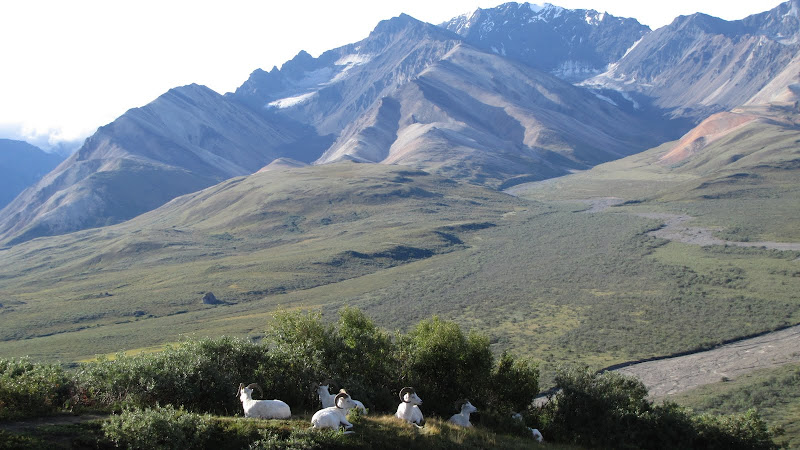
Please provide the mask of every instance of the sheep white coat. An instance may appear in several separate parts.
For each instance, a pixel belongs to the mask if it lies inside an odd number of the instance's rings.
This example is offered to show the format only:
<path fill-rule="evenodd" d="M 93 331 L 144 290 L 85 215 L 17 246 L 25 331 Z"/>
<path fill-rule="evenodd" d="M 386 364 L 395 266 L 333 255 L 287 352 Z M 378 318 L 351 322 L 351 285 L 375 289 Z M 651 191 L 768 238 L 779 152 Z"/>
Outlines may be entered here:
<path fill-rule="evenodd" d="M 346 429 L 352 428 L 353 424 L 348 421 L 346 417 L 348 411 L 356 406 L 354 401 L 346 394 L 340 397 L 338 401 L 338 405 L 325 408 L 318 411 L 312 416 L 311 422 L 313 428 L 327 428 L 338 429 L 341 425 Z"/>
<path fill-rule="evenodd" d="M 256 400 L 252 399 L 252 395 L 253 389 L 249 387 L 241 387 L 239 396 L 243 406 L 245 417 L 249 417 L 267 419 L 290 419 L 291 413 L 289 405 L 280 400 Z"/>
<path fill-rule="evenodd" d="M 328 390 L 330 385 L 320 385 L 317 389 L 318 395 L 323 408 L 333 407 L 336 394 L 330 394 Z M 366 409 L 362 402 L 357 400 L 353 399 L 355 409 L 359 409 L 363 414 L 367 413 Z"/>
<path fill-rule="evenodd" d="M 477 411 L 477 408 L 468 401 L 463 403 L 461 407 L 460 413 L 453 415 L 448 421 L 453 424 L 463 427 L 473 427 L 469 420 L 470 414 Z"/>
<path fill-rule="evenodd" d="M 400 398 L 404 401 L 399 404 L 395 416 L 398 418 L 410 423 L 413 423 L 419 426 L 424 425 L 424 417 L 418 405 L 422 404 L 421 398 L 412 390 L 409 392 L 405 392 Z"/>

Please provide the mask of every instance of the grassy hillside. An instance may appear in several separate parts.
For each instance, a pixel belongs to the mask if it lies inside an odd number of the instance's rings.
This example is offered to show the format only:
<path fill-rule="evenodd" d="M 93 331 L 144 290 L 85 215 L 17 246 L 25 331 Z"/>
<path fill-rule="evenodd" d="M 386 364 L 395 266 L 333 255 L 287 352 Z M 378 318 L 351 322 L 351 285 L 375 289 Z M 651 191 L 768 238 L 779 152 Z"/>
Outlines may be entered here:
<path fill-rule="evenodd" d="M 490 335 L 495 350 L 506 349 L 541 360 L 546 374 L 554 363 L 569 361 L 600 367 L 623 361 L 709 346 L 720 341 L 800 322 L 800 304 L 794 294 L 800 287 L 795 252 L 699 247 L 669 242 L 648 235 L 661 221 L 627 214 L 588 213 L 586 204 L 530 201 L 395 166 L 344 164 L 265 173 L 229 181 L 175 201 L 161 209 L 116 226 L 38 240 L 3 250 L 0 264 L 1 304 L 0 356 L 30 355 L 37 360 L 70 362 L 120 350 L 156 347 L 186 336 L 260 336 L 268 328 L 271 314 L 278 309 L 318 308 L 331 319 L 342 305 L 356 305 L 387 329 L 404 329 L 433 313 Z M 224 304 L 203 305 L 203 293 L 211 291 Z"/>
<path fill-rule="evenodd" d="M 800 127 L 782 116 L 755 121 L 737 129 L 712 142 L 682 161 L 668 163 L 660 161 L 679 143 L 668 143 L 643 153 L 599 166 L 585 172 L 520 188 L 514 192 L 526 198 L 541 200 L 570 200 L 614 196 L 628 202 L 622 210 L 632 212 L 666 212 L 689 215 L 695 218 L 694 225 L 722 228 L 717 234 L 726 239 L 738 241 L 765 241 L 798 242 L 800 237 L 800 180 L 797 175 L 800 164 Z"/>
<path fill-rule="evenodd" d="M 495 433 L 485 429 L 465 429 L 450 425 L 442 420 L 430 419 L 424 429 L 418 430 L 390 416 L 369 416 L 358 420 L 358 431 L 352 435 L 345 435 L 340 432 L 309 430 L 310 417 L 291 420 L 264 420 L 223 417 L 212 417 L 208 419 L 208 434 L 212 435 L 205 444 L 207 448 L 230 449 L 252 448 L 259 449 L 313 449 L 322 448 L 367 449 L 377 448 L 394 449 L 484 449 L 488 448 L 525 449 L 537 445 L 533 439 L 516 435 Z M 41 426 L 23 433 L 12 433 L 0 430 L 0 448 L 27 449 L 76 449 L 117 448 L 112 441 L 104 436 L 101 429 L 101 420 L 82 424 Z M 565 444 L 543 443 L 537 447 L 555 450 L 577 450 L 583 447 Z M 166 448 L 184 448 L 178 439 L 173 437 L 172 441 L 166 439 L 161 443 Z"/>

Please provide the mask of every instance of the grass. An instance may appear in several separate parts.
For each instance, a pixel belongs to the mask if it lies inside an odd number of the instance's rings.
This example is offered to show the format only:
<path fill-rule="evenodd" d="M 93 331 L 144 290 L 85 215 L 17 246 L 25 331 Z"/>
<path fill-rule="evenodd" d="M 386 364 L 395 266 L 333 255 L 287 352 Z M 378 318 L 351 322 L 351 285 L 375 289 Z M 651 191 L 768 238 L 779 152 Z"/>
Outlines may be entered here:
<path fill-rule="evenodd" d="M 775 440 L 779 442 L 785 441 L 789 448 L 800 448 L 800 364 L 788 364 L 781 367 L 757 370 L 733 380 L 722 381 L 697 388 L 672 398 L 677 403 L 693 408 L 697 412 L 706 412 L 716 414 L 742 413 L 751 408 L 756 408 L 761 417 L 772 427 L 781 427 L 785 432 Z"/>
<path fill-rule="evenodd" d="M 434 418 L 428 420 L 424 428 L 418 429 L 391 416 L 367 416 L 358 420 L 354 428 L 356 434 L 344 435 L 339 432 L 311 430 L 309 417 L 300 417 L 290 420 L 263 420 L 216 416 L 211 419 L 218 430 L 214 437 L 215 448 L 226 449 L 248 448 L 251 443 L 258 442 L 269 448 L 344 448 L 365 449 L 376 448 L 399 449 L 481 449 L 492 448 L 515 449 L 529 448 L 536 443 L 530 437 L 495 433 L 481 427 L 463 429 Z M 0 449 L 63 449 L 116 448 L 103 435 L 101 427 L 103 420 L 95 420 L 90 422 L 68 425 L 52 425 L 12 432 L 0 430 Z M 574 445 L 552 444 L 545 442 L 540 447 L 557 450 L 581 449 Z"/>

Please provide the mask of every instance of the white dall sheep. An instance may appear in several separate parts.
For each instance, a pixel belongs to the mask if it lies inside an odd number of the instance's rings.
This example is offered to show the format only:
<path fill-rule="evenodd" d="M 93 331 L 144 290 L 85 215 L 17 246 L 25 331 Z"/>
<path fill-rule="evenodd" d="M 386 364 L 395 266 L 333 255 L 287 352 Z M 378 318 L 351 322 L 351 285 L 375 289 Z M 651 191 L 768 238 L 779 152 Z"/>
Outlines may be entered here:
<path fill-rule="evenodd" d="M 539 430 L 530 427 L 526 427 L 531 433 L 532 437 L 540 443 L 543 441 L 543 436 Z M 524 425 L 524 418 L 520 413 L 512 412 L 512 419 L 522 422 Z"/>
<path fill-rule="evenodd" d="M 330 394 L 328 390 L 330 385 L 319 385 L 317 388 L 317 392 L 321 403 L 324 409 L 325 408 L 331 407 L 335 406 L 335 398 L 337 394 Z M 362 402 L 357 400 L 353 399 L 355 405 L 354 409 L 358 409 L 364 414 L 368 413 Z"/>
<path fill-rule="evenodd" d="M 423 402 L 412 387 L 404 387 L 400 392 L 400 397 L 402 401 L 397 408 L 396 417 L 410 423 L 412 423 L 418 426 L 423 426 L 425 422 L 423 415 L 419 407 Z"/>
<path fill-rule="evenodd" d="M 355 407 L 355 403 L 343 388 L 338 394 L 334 396 L 334 406 L 324 408 L 316 412 L 312 417 L 311 422 L 313 428 L 328 428 L 337 429 L 342 425 L 347 431 L 354 426 L 348 421 L 346 417 L 349 410 Z M 352 433 L 351 430 L 345 433 Z"/>
<path fill-rule="evenodd" d="M 280 400 L 256 400 L 252 399 L 253 388 L 257 388 L 263 397 L 263 392 L 259 385 L 255 383 L 245 386 L 244 383 L 240 383 L 237 395 L 242 403 L 244 411 L 245 417 L 250 417 L 266 419 L 288 419 L 291 415 L 290 407 L 284 402 Z"/>
<path fill-rule="evenodd" d="M 448 421 L 453 424 L 463 427 L 473 427 L 469 420 L 470 414 L 476 412 L 477 408 L 471 404 L 468 400 L 463 400 L 458 402 L 460 406 L 460 413 L 453 415 Z"/>

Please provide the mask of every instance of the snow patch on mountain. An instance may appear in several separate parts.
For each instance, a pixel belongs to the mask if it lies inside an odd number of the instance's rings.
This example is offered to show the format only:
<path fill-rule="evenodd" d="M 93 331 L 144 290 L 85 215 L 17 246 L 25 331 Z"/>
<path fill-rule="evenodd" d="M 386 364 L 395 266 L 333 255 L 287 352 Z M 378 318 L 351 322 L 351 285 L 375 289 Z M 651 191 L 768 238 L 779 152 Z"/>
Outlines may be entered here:
<path fill-rule="evenodd" d="M 555 76 L 567 80 L 584 79 L 590 76 L 600 73 L 600 71 L 594 68 L 589 64 L 573 60 L 563 62 L 559 67 L 550 72 Z"/>
<path fill-rule="evenodd" d="M 544 5 L 532 4 L 528 4 L 529 8 L 535 13 L 537 13 L 544 9 L 548 5 L 547 3 Z"/>
<path fill-rule="evenodd" d="M 346 65 L 362 65 L 367 63 L 372 60 L 372 55 L 364 54 L 349 54 L 343 56 L 337 60 L 334 64 L 339 66 Z"/>
<path fill-rule="evenodd" d="M 273 101 L 268 103 L 266 107 L 273 107 L 281 109 L 287 108 L 301 104 L 313 98 L 317 93 L 317 91 L 311 92 L 292 97 L 285 98 Z"/>
<path fill-rule="evenodd" d="M 587 24 L 592 25 L 597 25 L 604 20 L 606 13 L 599 13 L 593 10 L 587 10 L 585 16 L 585 20 Z"/>

